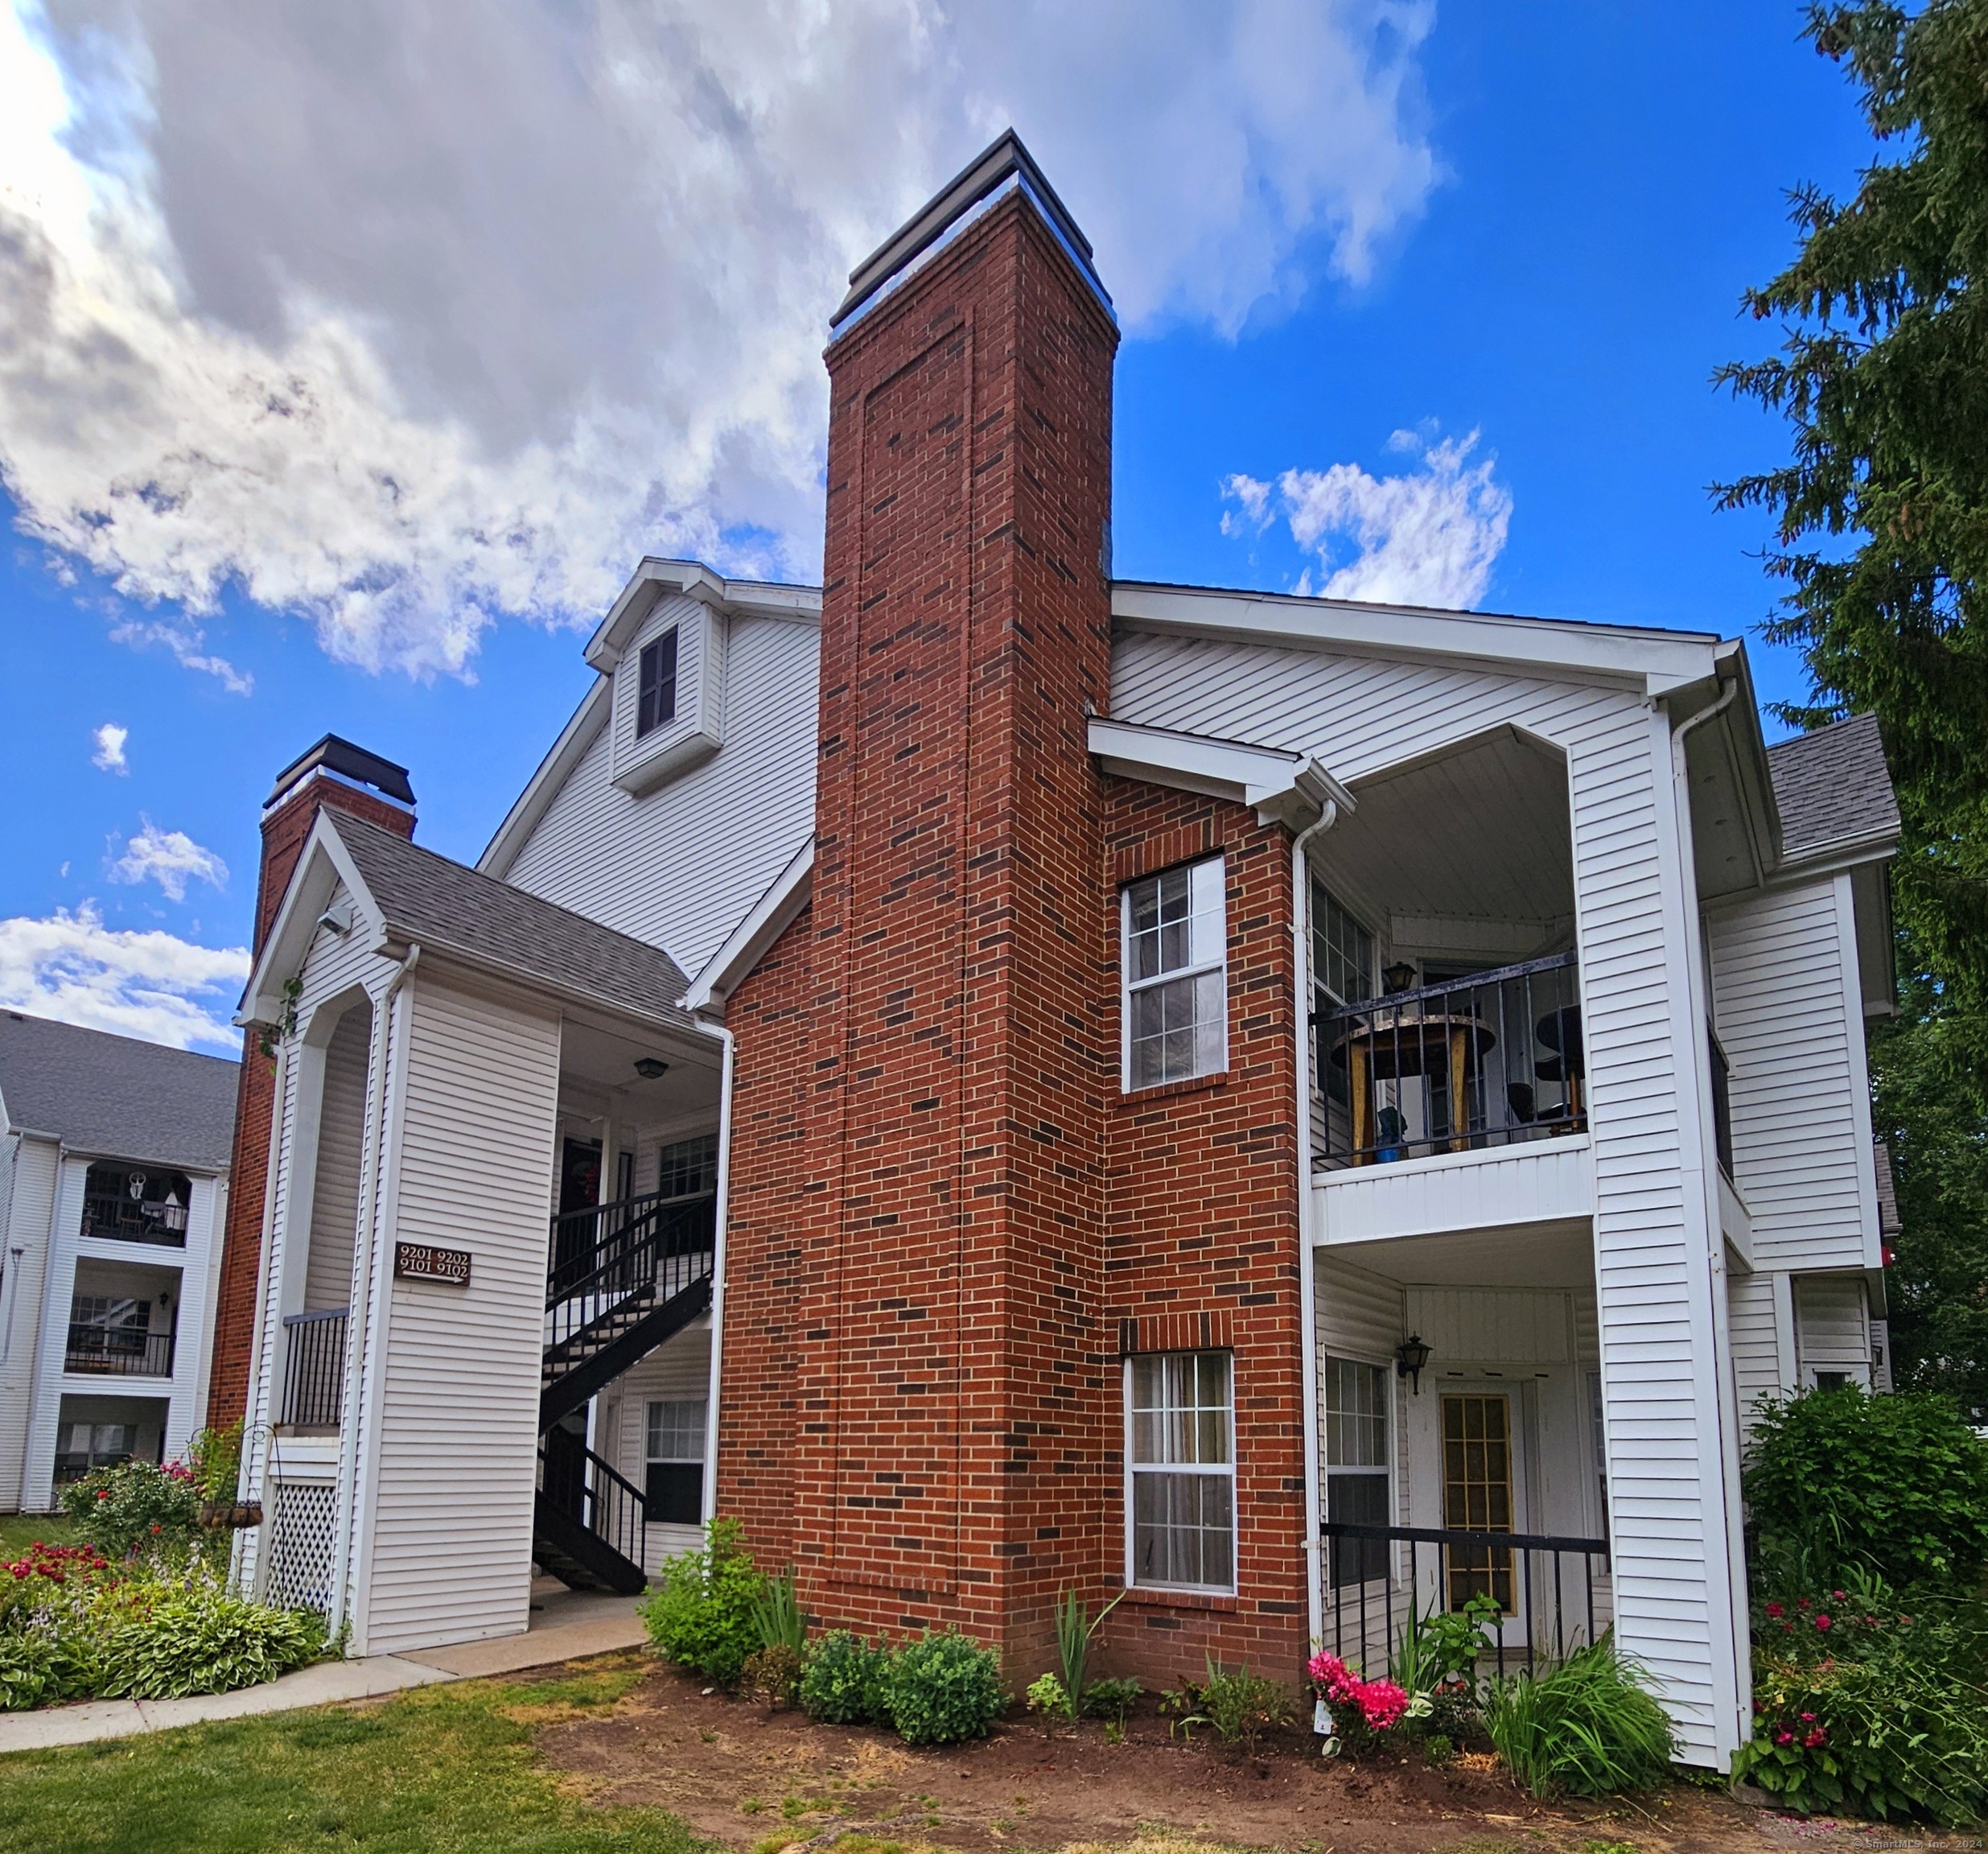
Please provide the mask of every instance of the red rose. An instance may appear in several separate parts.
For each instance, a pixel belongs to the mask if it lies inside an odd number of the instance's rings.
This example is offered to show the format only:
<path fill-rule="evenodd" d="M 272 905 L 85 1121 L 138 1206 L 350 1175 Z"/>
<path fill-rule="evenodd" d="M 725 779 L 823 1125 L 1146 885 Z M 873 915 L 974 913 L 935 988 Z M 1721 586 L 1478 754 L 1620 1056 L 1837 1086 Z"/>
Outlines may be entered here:
<path fill-rule="evenodd" d="M 1790 1731 L 1784 1729 L 1775 1734 L 1775 1741 L 1777 1745 L 1785 1746 L 1793 1742 L 1793 1733 Z"/>
<path fill-rule="evenodd" d="M 1771 1601 L 1766 1605 L 1766 1614 L 1771 1618 L 1780 1618 L 1784 1613 L 1784 1607 L 1779 1601 Z"/>
<path fill-rule="evenodd" d="M 1820 1614 L 1814 1618 L 1814 1626 L 1819 1631 L 1826 1631 L 1832 1626 L 1831 1619 L 1827 1614 Z"/>

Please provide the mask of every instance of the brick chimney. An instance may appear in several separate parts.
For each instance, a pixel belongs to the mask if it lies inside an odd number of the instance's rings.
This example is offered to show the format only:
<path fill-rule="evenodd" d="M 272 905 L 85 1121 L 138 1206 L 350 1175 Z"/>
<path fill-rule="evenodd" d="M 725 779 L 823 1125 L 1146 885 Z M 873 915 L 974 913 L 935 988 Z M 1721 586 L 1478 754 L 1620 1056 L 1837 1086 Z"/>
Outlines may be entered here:
<path fill-rule="evenodd" d="M 245 1409 L 274 1110 L 274 1064 L 260 1052 L 258 1034 L 245 1033 L 209 1382 L 208 1421 L 218 1426 L 241 1416 Z M 252 950 L 259 958 L 318 812 L 329 805 L 413 837 L 415 798 L 405 768 L 329 733 L 278 774 L 261 813 L 262 846 Z"/>
<path fill-rule="evenodd" d="M 858 270 L 833 326 L 815 865 L 810 908 L 735 999 L 727 1018 L 738 1036 L 718 1510 L 745 1516 L 756 1549 L 795 1557 L 810 1613 L 862 1629 L 953 1622 L 1013 1650 L 1041 1647 L 1058 1588 L 1102 1592 L 1106 1384 L 1101 1329 L 1103 1094 L 1117 1073 L 1097 932 L 1107 911 L 1098 775 L 1086 747 L 1086 713 L 1109 699 L 1111 393 L 1117 327 L 1081 233 L 1010 132 Z M 781 1090 L 805 1123 L 804 1156 L 778 1106 Z"/>

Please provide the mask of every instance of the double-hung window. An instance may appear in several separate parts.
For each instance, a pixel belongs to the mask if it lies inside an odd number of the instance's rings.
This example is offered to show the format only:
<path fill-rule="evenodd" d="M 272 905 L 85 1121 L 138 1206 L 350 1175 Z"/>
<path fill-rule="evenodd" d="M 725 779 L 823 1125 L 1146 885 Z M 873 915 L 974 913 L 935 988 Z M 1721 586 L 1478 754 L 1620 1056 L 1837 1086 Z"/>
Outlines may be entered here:
<path fill-rule="evenodd" d="M 1344 1106 L 1350 1102 L 1349 1081 L 1344 1063 L 1334 1063 L 1330 1046 L 1335 1029 L 1332 1012 L 1336 1008 L 1364 1000 L 1375 994 L 1373 935 L 1323 884 L 1314 880 L 1311 888 L 1315 1007 L 1319 1032 L 1315 1065 L 1315 1084 L 1320 1083 L 1329 1098 Z"/>
<path fill-rule="evenodd" d="M 673 721 L 676 715 L 679 631 L 675 626 L 641 649 L 639 657 L 637 713 L 636 734 L 638 740 Z"/>
<path fill-rule="evenodd" d="M 703 1399 L 649 1401 L 646 1411 L 646 1518 L 652 1522 L 694 1525 L 702 1521 L 704 1461 L 706 1457 L 707 1403 Z"/>
<path fill-rule="evenodd" d="M 658 1150 L 657 1191 L 665 1197 L 684 1197 L 710 1193 L 715 1189 L 718 1145 L 718 1136 L 714 1132 L 663 1145 Z"/>
<path fill-rule="evenodd" d="M 1233 1362 L 1227 1351 L 1135 1355 L 1128 1364 L 1130 1582 L 1140 1586 L 1229 1590 L 1234 1588 L 1235 1526 Z"/>
<path fill-rule="evenodd" d="M 1226 919 L 1224 859 L 1220 855 L 1132 883 L 1122 895 L 1123 1086 L 1128 1091 L 1221 1072 L 1227 1065 Z"/>
<path fill-rule="evenodd" d="M 1385 1367 L 1328 1356 L 1323 1363 L 1327 1518 L 1329 1522 L 1379 1526 L 1389 1523 L 1388 1373 Z M 1329 1555 L 1330 1585 L 1336 1588 L 1382 1578 L 1387 1574 L 1387 1547 L 1381 1539 L 1334 1538 Z"/>

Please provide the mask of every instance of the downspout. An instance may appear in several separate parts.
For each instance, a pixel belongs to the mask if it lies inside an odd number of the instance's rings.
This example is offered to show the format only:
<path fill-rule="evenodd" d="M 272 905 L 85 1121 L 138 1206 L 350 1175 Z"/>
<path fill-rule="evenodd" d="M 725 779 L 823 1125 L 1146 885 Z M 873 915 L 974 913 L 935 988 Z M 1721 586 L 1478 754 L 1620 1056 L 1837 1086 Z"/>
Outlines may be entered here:
<path fill-rule="evenodd" d="M 1710 1118 L 1709 1100 L 1698 1117 L 1698 1168 L 1709 1239 L 1705 1256 L 1707 1328 L 1711 1341 L 1728 1564 L 1728 1614 L 1736 1683 L 1732 1728 L 1736 1745 L 1744 1745 L 1751 1732 L 1749 1651 L 1747 1647 L 1745 1560 L 1737 1471 L 1738 1439 L 1734 1427 L 1738 1412 L 1727 1407 L 1727 1389 L 1733 1383 L 1724 1318 L 1724 1240 L 1718 1188 L 1716 1155 L 1707 1162 L 1706 1131 Z M 1710 1048 L 1701 1052 L 1701 1041 L 1708 1033 L 1711 977 L 1702 958 L 1702 939 L 1692 921 L 1694 886 L 1681 881 L 1679 898 L 1687 972 L 1697 968 L 1700 983 L 1688 1002 L 1691 1011 L 1692 1087 L 1695 1094 L 1710 1075 Z M 1740 684 L 1735 679 L 1714 702 L 1671 731 L 1673 781 L 1680 871 L 1696 870 L 1690 837 L 1691 794 L 1684 744 L 1692 731 L 1727 711 L 1737 697 Z"/>
<path fill-rule="evenodd" d="M 362 1416 L 358 1394 L 364 1378 L 364 1341 L 376 1288 L 380 1182 L 383 1174 L 385 1098 L 390 1074 L 393 1006 L 400 990 L 414 973 L 421 956 L 421 946 L 414 942 L 373 1006 L 373 1034 L 370 1052 L 367 1119 L 361 1146 L 366 1163 L 360 1182 L 360 1203 L 367 1210 L 367 1239 L 364 1245 L 360 1290 L 348 1307 L 339 1465 L 339 1500 L 333 1559 L 335 1575 L 327 1627 L 335 1638 L 348 1620 L 347 1595 L 351 1580 L 352 1549 L 357 1527 L 358 1441 Z"/>
<path fill-rule="evenodd" d="M 1304 1539 L 1309 1640 L 1315 1645 L 1323 1638 L 1319 1522 L 1321 1514 L 1318 1423 L 1318 1386 L 1310 1068 L 1311 1058 L 1308 944 L 1308 843 L 1332 826 L 1338 817 L 1337 801 L 1328 797 L 1318 821 L 1294 838 L 1292 847 L 1292 927 L 1297 1178 L 1300 1250 L 1299 1277 L 1300 1308 L 1305 1500 Z"/>
<path fill-rule="evenodd" d="M 706 1433 L 701 1519 L 707 1525 L 716 1515 L 718 1421 L 720 1409 L 729 1185 L 735 1043 L 733 1033 L 721 1023 L 710 1022 L 700 1015 L 693 1018 L 701 1030 L 721 1040 L 723 1050 L 715 1200 L 710 1319 L 711 1344 L 708 1377 Z"/>

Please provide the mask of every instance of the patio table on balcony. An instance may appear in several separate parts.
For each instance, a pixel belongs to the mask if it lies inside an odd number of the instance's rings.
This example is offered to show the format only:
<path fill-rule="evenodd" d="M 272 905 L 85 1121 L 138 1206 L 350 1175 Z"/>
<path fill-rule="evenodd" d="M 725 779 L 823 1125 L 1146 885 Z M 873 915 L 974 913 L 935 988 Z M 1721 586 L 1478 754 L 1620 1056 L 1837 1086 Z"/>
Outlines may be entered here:
<path fill-rule="evenodd" d="M 1496 1035 L 1478 1016 L 1408 1005 L 1385 1011 L 1386 1023 L 1364 1022 L 1342 1034 L 1333 1044 L 1332 1060 L 1350 1069 L 1353 1164 L 1374 1164 L 1379 1152 L 1373 1086 L 1378 1082 L 1427 1077 L 1433 1085 L 1447 1084 L 1451 1133 L 1442 1148 L 1452 1153 L 1468 1147 L 1466 1083 L 1481 1057 L 1496 1046 Z"/>

